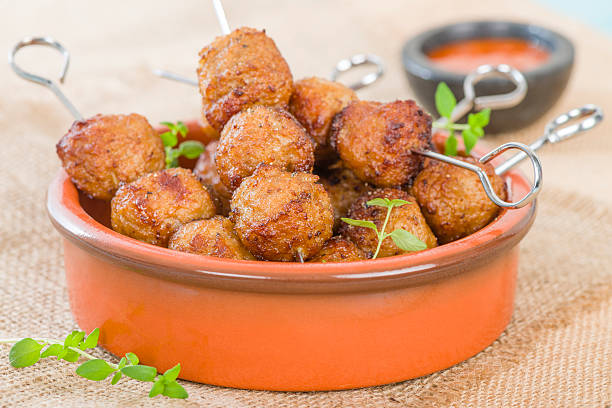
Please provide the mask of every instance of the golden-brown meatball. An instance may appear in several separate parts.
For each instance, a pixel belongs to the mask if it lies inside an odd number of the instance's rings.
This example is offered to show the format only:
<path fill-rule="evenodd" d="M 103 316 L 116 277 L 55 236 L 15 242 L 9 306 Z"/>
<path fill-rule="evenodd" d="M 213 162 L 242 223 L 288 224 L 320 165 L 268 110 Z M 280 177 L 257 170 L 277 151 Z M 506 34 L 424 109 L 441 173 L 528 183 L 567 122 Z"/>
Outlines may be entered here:
<path fill-rule="evenodd" d="M 327 263 L 338 262 L 344 262 L 357 261 L 366 259 L 365 254 L 352 242 L 340 236 L 335 236 L 326 242 L 320 251 L 312 258 L 307 262 L 323 262 Z"/>
<path fill-rule="evenodd" d="M 416 105 L 415 101 L 398 101 L 387 103 L 356 101 L 351 103 L 334 118 L 330 134 L 330 143 L 348 167 L 362 180 L 381 187 L 399 186 L 410 183 L 422 166 L 423 157 L 412 153 L 411 149 L 423 150 L 430 148 L 431 138 L 431 117 Z"/>
<path fill-rule="evenodd" d="M 122 185 L 111 202 L 111 224 L 113 229 L 120 233 L 148 243 L 160 246 L 167 246 L 169 237 L 183 224 L 198 219 L 212 217 L 215 213 L 215 207 L 209 194 L 191 171 L 183 168 L 172 168 L 148 174 L 131 183 Z"/>
<path fill-rule="evenodd" d="M 290 173 L 273 166 L 263 164 L 258 167 L 252 176 L 248 177 L 233 194 L 230 217 L 235 224 L 236 233 L 249 251 L 259 259 L 282 261 L 304 260 L 316 254 L 332 235 L 333 219 L 333 211 L 328 195 L 320 184 L 316 183 L 318 176 L 303 172 Z"/>
<path fill-rule="evenodd" d="M 106 200 L 110 200 L 121 183 L 130 182 L 147 173 L 163 169 L 165 165 L 165 156 L 162 141 L 145 118 L 137 113 L 127 115 L 97 115 L 91 118 L 75 121 L 68 132 L 57 144 L 56 150 L 64 168 L 76 186 L 90 197 Z"/>
<path fill-rule="evenodd" d="M 412 191 L 417 200 L 428 223 L 441 244 L 447 243 L 469 235 L 485 226 L 497 216 L 499 209 L 486 195 L 477 174 L 462 168 L 441 162 L 430 160 L 415 180 Z M 504 182 L 500 176 L 496 175 L 492 166 L 488 164 L 483 165 L 471 158 L 464 158 L 465 161 L 475 164 L 484 169 L 492 183 L 495 192 L 502 199 L 507 199 L 507 193 Z"/>
<path fill-rule="evenodd" d="M 333 117 L 352 101 L 358 99 L 356 93 L 349 88 L 339 83 L 315 77 L 303 79 L 294 83 L 294 89 L 289 104 L 289 110 L 307 130 L 316 143 L 315 155 L 317 159 L 325 161 L 334 156 L 334 151 L 328 146 L 328 135 Z"/>
<path fill-rule="evenodd" d="M 200 156 L 194 168 L 193 172 L 208 190 L 215 204 L 218 213 L 224 216 L 228 215 L 230 210 L 229 205 L 232 194 L 220 180 L 215 163 L 215 157 L 218 141 L 215 140 L 206 145 L 205 151 Z"/>
<path fill-rule="evenodd" d="M 254 258 L 243 245 L 235 234 L 233 223 L 227 218 L 220 216 L 215 216 L 209 219 L 193 221 L 183 225 L 173 234 L 169 241 L 168 248 L 179 251 L 222 258 L 253 260 Z"/>
<path fill-rule="evenodd" d="M 243 179 L 251 175 L 259 164 L 263 163 L 273 165 L 290 172 L 311 172 L 314 164 L 314 146 L 312 140 L 303 127 L 295 118 L 286 111 L 262 106 L 255 106 L 233 116 L 223 129 L 215 158 L 216 165 L 221 181 L 229 190 L 234 191 L 239 186 Z"/>
<path fill-rule="evenodd" d="M 326 190 L 330 198 L 334 211 L 334 228 L 336 229 L 341 225 L 340 217 L 346 217 L 349 207 L 361 196 L 371 188 L 368 184 L 358 179 L 350 169 L 343 165 L 342 161 L 339 161 L 329 166 L 324 173 L 320 177 L 320 182 Z"/>
<path fill-rule="evenodd" d="M 379 230 L 381 230 L 387 213 L 387 208 L 379 206 L 367 206 L 367 202 L 375 198 L 401 199 L 407 201 L 409 204 L 393 208 L 385 232 L 389 233 L 397 229 L 403 229 L 411 233 L 426 244 L 428 249 L 437 246 L 437 241 L 421 212 L 415 198 L 401 190 L 393 188 L 386 188 L 370 191 L 358 199 L 350 208 L 348 218 L 360 220 L 366 220 L 374 222 Z M 344 223 L 341 227 L 341 233 L 353 242 L 370 257 L 374 256 L 378 243 L 378 238 L 372 229 L 354 226 Z M 390 237 L 383 241 L 377 258 L 397 255 L 409 252 L 398 248 Z"/>
<path fill-rule="evenodd" d="M 288 65 L 273 41 L 262 31 L 244 27 L 233 31 L 228 35 L 219 37 L 201 50 L 198 70 L 199 86 L 203 105 L 202 110 L 205 117 L 212 127 L 220 131 L 229 119 L 238 112 L 255 104 L 283 108 L 287 107 L 292 91 L 292 76 Z"/>

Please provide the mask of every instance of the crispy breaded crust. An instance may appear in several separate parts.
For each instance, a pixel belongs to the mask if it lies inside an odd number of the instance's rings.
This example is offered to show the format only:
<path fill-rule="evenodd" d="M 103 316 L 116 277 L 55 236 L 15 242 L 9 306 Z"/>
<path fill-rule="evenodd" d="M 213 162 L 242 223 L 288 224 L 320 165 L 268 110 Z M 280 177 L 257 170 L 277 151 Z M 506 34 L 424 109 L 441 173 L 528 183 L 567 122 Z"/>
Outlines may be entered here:
<path fill-rule="evenodd" d="M 216 167 L 222 183 L 231 191 L 235 190 L 239 186 L 243 179 L 251 175 L 259 164 L 263 163 L 276 166 L 283 170 L 290 171 L 311 172 L 314 164 L 314 143 L 303 127 L 291 114 L 284 110 L 260 106 L 254 106 L 233 116 L 222 131 L 215 158 Z"/>
<path fill-rule="evenodd" d="M 323 248 L 312 258 L 307 262 L 323 262 L 328 263 L 357 261 L 366 259 L 365 254 L 352 242 L 340 236 L 334 236 L 324 244 Z"/>
<path fill-rule="evenodd" d="M 377 198 L 400 199 L 410 202 L 402 206 L 393 208 L 385 232 L 389 233 L 400 228 L 410 232 L 426 244 L 428 248 L 437 247 L 437 240 L 424 218 L 414 197 L 399 189 L 393 188 L 385 188 L 370 191 L 359 198 L 350 208 L 348 218 L 360 220 L 368 220 L 374 222 L 379 230 L 381 230 L 387 213 L 387 208 L 376 206 L 367 206 L 367 201 Z M 378 238 L 372 229 L 354 226 L 344 223 L 341 227 L 341 233 L 353 242 L 371 258 L 375 252 L 378 244 Z M 383 241 L 378 256 L 379 258 L 402 254 L 407 252 L 397 247 L 390 237 Z"/>
<path fill-rule="evenodd" d="M 330 143 L 347 166 L 362 180 L 380 187 L 389 187 L 403 185 L 411 182 L 421 168 L 423 160 L 421 156 L 411 153 L 411 149 L 429 149 L 431 141 L 431 117 L 416 105 L 415 101 L 397 101 L 389 103 L 362 101 L 354 101 L 334 117 L 330 133 Z"/>
<path fill-rule="evenodd" d="M 266 35 L 264 31 L 244 27 L 233 31 L 228 35 L 219 37 L 201 50 L 199 66 L 197 70 L 202 101 L 202 110 L 204 116 L 212 127 L 220 131 L 229 119 L 240 111 L 256 104 L 283 108 L 287 107 L 292 91 L 293 80 L 289 67 L 277 48 L 273 40 Z"/>
<path fill-rule="evenodd" d="M 148 243 L 160 246 L 167 246 L 169 237 L 183 224 L 198 219 L 211 217 L 215 215 L 215 207 L 209 194 L 191 171 L 183 168 L 172 168 L 148 174 L 131 183 L 122 185 L 111 202 L 111 224 L 113 229 L 120 233 Z"/>
<path fill-rule="evenodd" d="M 352 101 L 359 99 L 355 92 L 349 88 L 339 83 L 316 77 L 301 79 L 294 83 L 294 89 L 289 104 L 289 110 L 306 129 L 316 143 L 315 156 L 318 160 L 325 160 L 334 154 L 328 143 L 328 137 L 333 117 Z"/>
<path fill-rule="evenodd" d="M 222 258 L 250 260 L 255 259 L 243 245 L 235 233 L 233 223 L 227 218 L 220 216 L 215 216 L 209 219 L 193 221 L 183 225 L 171 236 L 169 243 L 168 248 L 179 251 Z"/>
<path fill-rule="evenodd" d="M 334 229 L 336 230 L 341 224 L 340 218 L 347 216 L 348 210 L 353 203 L 362 195 L 372 188 L 369 184 L 365 183 L 355 176 L 353 172 L 344 165 L 342 161 L 339 161 L 327 167 L 325 172 L 320 177 L 320 182 L 326 190 L 330 198 L 334 211 Z"/>
<path fill-rule="evenodd" d="M 218 141 L 216 140 L 209 143 L 198 159 L 193 171 L 196 176 L 207 189 L 211 196 L 215 204 L 218 213 L 224 216 L 228 216 L 230 208 L 229 205 L 232 194 L 220 180 L 215 163 L 215 158 Z"/>
<path fill-rule="evenodd" d="M 318 176 L 302 172 L 290 173 L 273 166 L 261 164 L 251 176 L 247 178 L 234 193 L 232 198 L 230 218 L 235 224 L 235 231 L 249 251 L 259 259 L 279 261 L 298 261 L 300 253 L 304 260 L 315 255 L 332 235 L 333 219 L 333 210 L 328 196 L 323 187 L 316 183 Z"/>
<path fill-rule="evenodd" d="M 69 130 L 56 145 L 56 150 L 64 168 L 78 188 L 90 197 L 106 200 L 110 200 L 121 183 L 130 182 L 147 173 L 163 169 L 165 165 L 165 156 L 162 141 L 146 119 L 139 114 L 119 115 L 99 115 L 91 118 L 74 122 Z"/>
<path fill-rule="evenodd" d="M 441 244 L 447 243 L 469 235 L 485 226 L 497 216 L 499 209 L 486 195 L 478 176 L 473 172 L 442 162 L 431 160 L 415 180 L 412 191 L 417 200 L 428 223 Z M 477 165 L 485 170 L 497 195 L 505 201 L 507 193 L 503 179 L 495 173 L 493 168 L 490 164 L 483 165 L 472 158 L 462 158 L 462 160 Z"/>

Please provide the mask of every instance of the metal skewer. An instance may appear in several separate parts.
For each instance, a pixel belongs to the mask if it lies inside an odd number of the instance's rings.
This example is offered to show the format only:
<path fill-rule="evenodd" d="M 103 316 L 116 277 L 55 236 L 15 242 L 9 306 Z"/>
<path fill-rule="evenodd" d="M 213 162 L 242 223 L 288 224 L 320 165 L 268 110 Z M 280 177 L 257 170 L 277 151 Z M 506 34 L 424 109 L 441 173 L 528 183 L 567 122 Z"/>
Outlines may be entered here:
<path fill-rule="evenodd" d="M 363 88 L 376 82 L 384 73 L 385 68 L 382 60 L 379 56 L 372 54 L 356 54 L 348 58 L 340 60 L 336 65 L 331 75 L 331 80 L 335 81 L 340 74 L 347 71 L 356 66 L 367 64 L 372 64 L 376 66 L 376 71 L 367 74 L 358 81 L 350 85 L 349 88 L 356 90 Z M 162 78 L 179 82 L 196 87 L 198 86 L 198 81 L 172 72 L 160 69 L 152 69 L 153 74 Z M 223 35 L 227 35 L 231 32 L 221 0 L 212 0 L 215 13 Z"/>
<path fill-rule="evenodd" d="M 63 65 L 60 73 L 59 82 L 63 83 L 65 79 L 69 65 L 70 57 L 68 50 L 64 48 L 61 44 L 50 37 L 26 37 L 15 45 L 9 53 L 8 58 L 9 65 L 17 75 L 25 79 L 47 87 L 55 94 L 62 104 L 66 107 L 76 120 L 81 120 L 84 118 L 61 90 L 55 82 L 37 75 L 29 73 L 21 69 L 15 62 L 15 56 L 19 50 L 27 46 L 34 45 L 40 45 L 52 47 L 60 52 L 63 56 Z"/>
<path fill-rule="evenodd" d="M 413 151 L 414 153 L 451 164 L 475 172 L 478 176 L 488 197 L 497 205 L 504 208 L 520 208 L 528 204 L 535 199 L 542 186 L 542 167 L 539 159 L 535 152 L 547 143 L 556 143 L 566 140 L 572 136 L 591 129 L 603 120 L 603 111 L 599 107 L 589 104 L 560 115 L 555 118 L 546 125 L 544 135 L 528 146 L 521 143 L 512 142 L 503 144 L 480 158 L 479 162 L 485 164 L 509 149 L 518 149 L 522 151 L 495 168 L 496 175 L 502 175 L 526 158 L 530 159 L 532 163 L 534 180 L 529 193 L 516 202 L 507 202 L 500 199 L 495 193 L 485 171 L 477 166 L 452 157 L 429 151 Z M 580 122 L 564 127 L 560 127 L 572 120 L 582 118 Z"/>
<path fill-rule="evenodd" d="M 221 29 L 222 34 L 227 36 L 231 31 L 222 5 L 221 0 L 212 0 L 217 19 Z"/>

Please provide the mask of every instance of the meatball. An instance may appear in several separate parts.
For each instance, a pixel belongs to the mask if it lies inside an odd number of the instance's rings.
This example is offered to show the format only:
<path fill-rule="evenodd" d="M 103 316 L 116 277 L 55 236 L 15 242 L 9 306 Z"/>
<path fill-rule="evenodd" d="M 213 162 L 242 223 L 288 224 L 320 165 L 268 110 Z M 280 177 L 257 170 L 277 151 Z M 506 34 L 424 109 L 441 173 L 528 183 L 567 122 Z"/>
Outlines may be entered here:
<path fill-rule="evenodd" d="M 330 143 L 348 167 L 362 180 L 380 187 L 398 186 L 410 183 L 422 167 L 423 157 L 412 153 L 411 149 L 429 149 L 431 142 L 431 117 L 416 105 L 415 101 L 398 101 L 387 103 L 356 101 L 351 103 L 334 118 L 330 134 Z"/>
<path fill-rule="evenodd" d="M 292 91 L 293 81 L 289 67 L 272 40 L 262 31 L 245 27 L 237 29 L 228 35 L 219 37 L 201 50 L 198 71 L 199 85 L 203 105 L 202 110 L 204 116 L 212 127 L 219 131 L 233 115 L 246 108 L 257 104 L 283 108 L 287 107 Z"/>
<path fill-rule="evenodd" d="M 418 202 L 425 218 L 441 244 L 447 243 L 469 235 L 485 226 L 497 216 L 499 209 L 488 197 L 483 188 L 478 175 L 468 170 L 442 162 L 431 160 L 415 180 L 412 191 Z M 507 193 L 504 182 L 500 176 L 496 175 L 492 166 L 488 164 L 483 165 L 472 158 L 463 158 L 462 160 L 477 165 L 486 171 L 496 194 L 502 199 L 507 200 Z"/>
<path fill-rule="evenodd" d="M 333 211 L 328 195 L 323 187 L 316 183 L 318 176 L 302 172 L 290 173 L 273 166 L 261 164 L 252 175 L 247 178 L 233 194 L 230 217 L 235 224 L 236 233 L 249 251 L 259 259 L 282 261 L 304 260 L 318 253 L 326 241 L 332 236 L 333 218 Z"/>
<path fill-rule="evenodd" d="M 333 117 L 352 101 L 358 100 L 355 92 L 342 84 L 319 78 L 313 77 L 300 80 L 295 83 L 293 92 L 289 104 L 290 111 L 306 129 L 313 138 L 316 144 L 315 157 L 322 162 L 336 156 L 328 144 L 328 135 Z"/>
<path fill-rule="evenodd" d="M 171 237 L 169 243 L 168 248 L 179 251 L 222 258 L 253 260 L 254 258 L 243 245 L 235 234 L 233 223 L 227 218 L 220 216 L 215 216 L 209 219 L 193 221 L 183 225 Z"/>
<path fill-rule="evenodd" d="M 111 202 L 111 224 L 113 229 L 120 233 L 148 243 L 160 246 L 167 246 L 169 237 L 183 224 L 198 219 L 211 217 L 215 215 L 215 207 L 209 194 L 191 171 L 183 168 L 174 168 L 148 174 L 131 183 L 122 185 Z"/>
<path fill-rule="evenodd" d="M 393 208 L 385 232 L 389 233 L 397 229 L 403 229 L 411 233 L 426 244 L 428 248 L 437 247 L 437 241 L 421 212 L 415 198 L 400 189 L 392 188 L 371 190 L 354 202 L 349 211 L 348 218 L 362 220 L 366 220 L 374 222 L 379 230 L 382 228 L 387 212 L 387 208 L 379 206 L 367 206 L 367 202 L 375 198 L 401 199 L 409 202 L 409 204 Z M 341 226 L 341 233 L 353 242 L 371 258 L 375 253 L 378 243 L 378 239 L 375 232 L 370 228 L 352 226 L 345 223 Z M 408 252 L 397 247 L 390 237 L 383 241 L 378 256 L 379 258 L 402 254 Z"/>
<path fill-rule="evenodd" d="M 324 187 L 329 195 L 334 211 L 334 228 L 336 229 L 341 225 L 340 217 L 346 217 L 350 205 L 371 188 L 368 184 L 363 182 L 355 176 L 353 172 L 339 161 L 328 167 L 321 177 L 320 182 Z"/>
<path fill-rule="evenodd" d="M 231 197 L 231 193 L 220 180 L 215 163 L 215 157 L 218 141 L 211 141 L 206 147 L 204 152 L 200 155 L 193 171 L 200 181 L 208 190 L 215 204 L 218 213 L 225 216 L 229 215 L 229 205 Z"/>
<path fill-rule="evenodd" d="M 110 200 L 121 183 L 131 182 L 145 174 L 163 169 L 165 165 L 165 156 L 162 142 L 145 117 L 137 114 L 127 115 L 97 115 L 88 119 L 75 121 L 66 135 L 63 136 L 56 146 L 56 150 L 64 168 L 76 186 L 91 198 Z"/>
<path fill-rule="evenodd" d="M 344 262 L 357 261 L 366 259 L 364 253 L 352 242 L 340 236 L 335 236 L 326 242 L 318 254 L 317 254 L 307 262 L 323 262 L 327 263 L 338 262 Z"/>
<path fill-rule="evenodd" d="M 303 127 L 295 118 L 285 111 L 262 106 L 255 106 L 235 115 L 227 124 L 222 132 L 215 158 L 217 169 L 222 183 L 231 191 L 235 190 L 241 183 L 243 179 L 251 175 L 259 164 L 264 163 L 274 165 L 286 171 L 311 172 L 314 164 L 314 148 L 312 140 Z"/>

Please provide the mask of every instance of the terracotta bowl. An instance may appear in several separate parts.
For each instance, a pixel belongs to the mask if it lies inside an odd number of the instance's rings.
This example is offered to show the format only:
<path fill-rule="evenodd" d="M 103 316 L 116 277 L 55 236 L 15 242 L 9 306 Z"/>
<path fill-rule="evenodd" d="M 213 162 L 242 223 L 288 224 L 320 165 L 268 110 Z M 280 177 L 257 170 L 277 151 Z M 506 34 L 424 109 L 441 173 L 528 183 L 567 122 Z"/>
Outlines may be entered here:
<path fill-rule="evenodd" d="M 468 237 L 443 246 L 408 255 L 342 264 L 309 264 L 229 260 L 183 253 L 146 244 L 116 233 L 108 227 L 109 204 L 82 197 L 62 169 L 48 188 L 47 209 L 52 222 L 63 236 L 66 277 L 72 311 L 81 329 L 101 328 L 101 346 L 118 356 L 132 350 L 140 356 L 142 363 L 156 366 L 162 371 L 180 362 L 182 379 L 223 386 L 252 389 L 297 391 L 345 389 L 391 383 L 422 376 L 451 366 L 480 352 L 501 334 L 511 318 L 519 258 L 519 242 L 528 231 L 535 216 L 535 203 L 518 210 L 503 211 L 491 224 Z M 505 175 L 515 199 L 530 188 L 523 174 L 513 170 Z M 202 138 L 197 124 L 190 123 L 191 138 Z"/>

